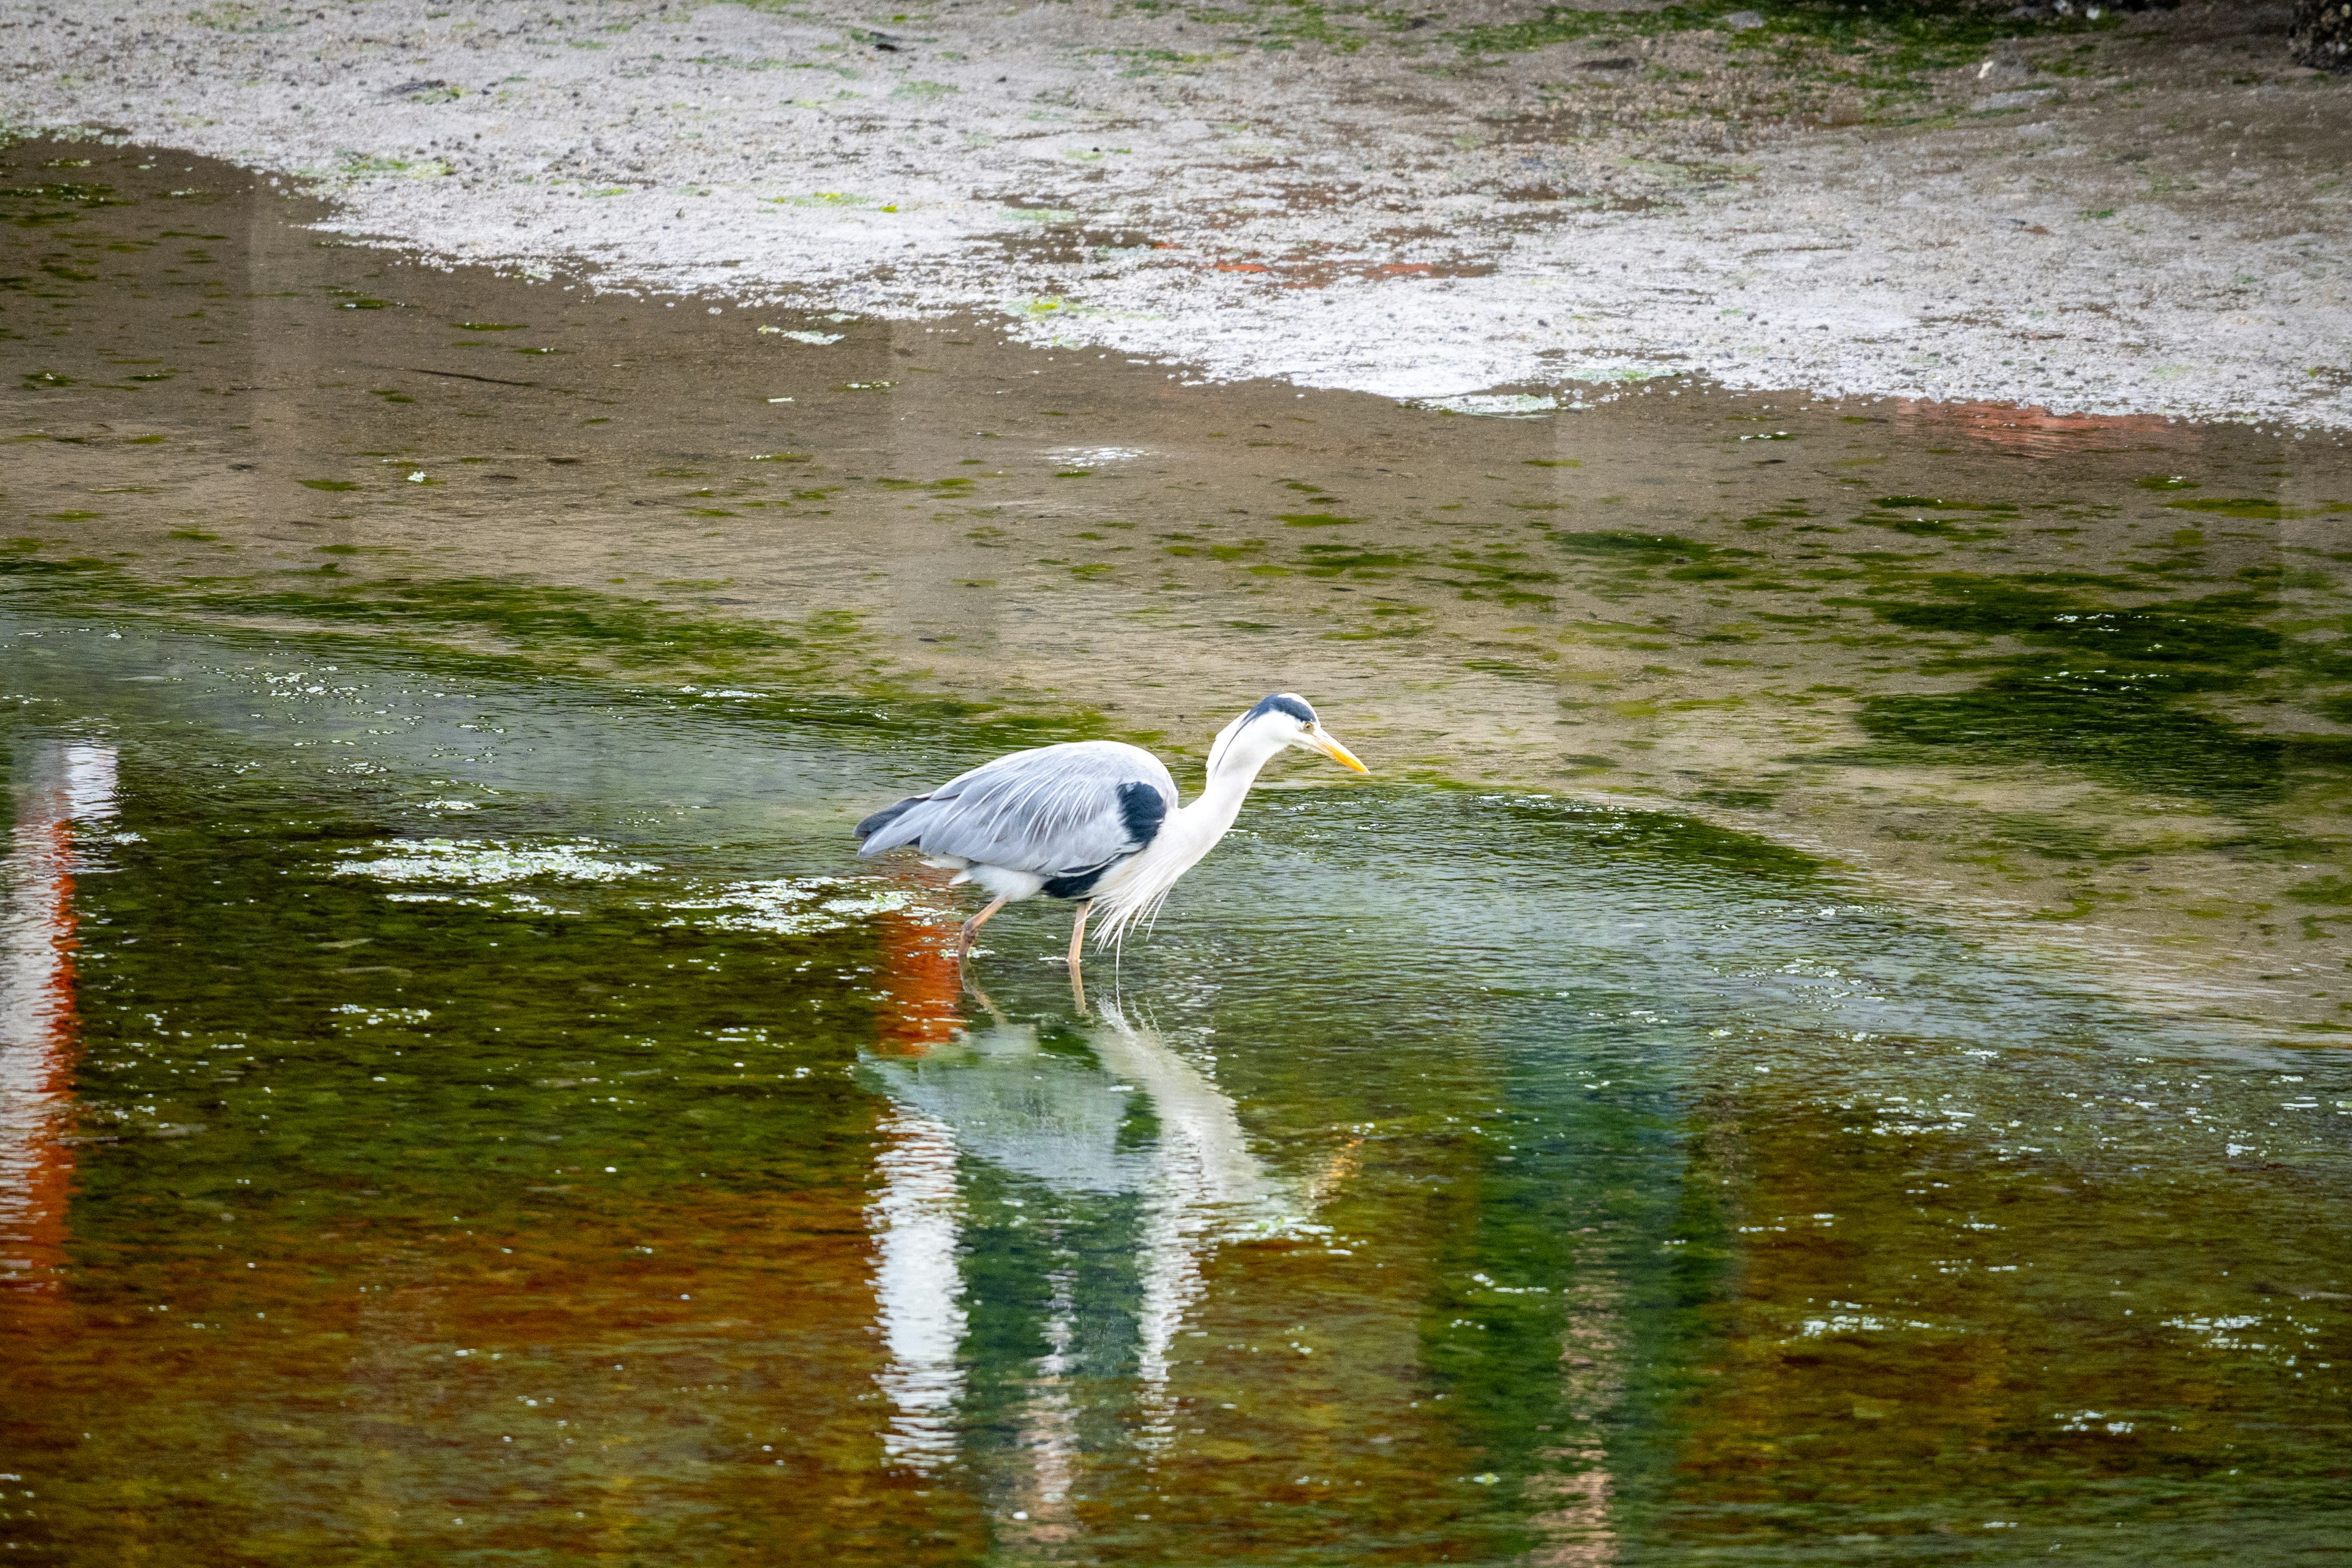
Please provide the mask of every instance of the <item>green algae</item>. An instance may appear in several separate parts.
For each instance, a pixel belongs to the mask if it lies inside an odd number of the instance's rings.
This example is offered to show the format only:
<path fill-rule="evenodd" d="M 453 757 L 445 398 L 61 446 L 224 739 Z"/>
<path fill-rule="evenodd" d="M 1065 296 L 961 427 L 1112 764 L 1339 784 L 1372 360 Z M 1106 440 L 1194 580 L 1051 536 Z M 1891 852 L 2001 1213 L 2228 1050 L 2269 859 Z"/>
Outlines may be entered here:
<path fill-rule="evenodd" d="M 1546 535 L 1554 545 L 1572 554 L 1591 557 L 1608 563 L 1643 567 L 1693 563 L 1712 553 L 1713 547 L 1680 535 L 1639 533 L 1621 531 L 1556 531 Z"/>
<path fill-rule="evenodd" d="M 1158 731 L 1117 727 L 1097 709 L 1065 701 L 1027 705 L 929 691 L 881 674 L 875 640 L 852 612 L 818 611 L 786 627 L 682 612 L 671 604 L 507 578 L 304 577 L 301 587 L 251 578 L 193 579 L 174 589 L 133 578 L 116 563 L 84 557 L 54 560 L 34 554 L 41 542 L 28 539 L 0 558 L 0 582 L 38 601 L 53 591 L 68 593 L 79 604 L 170 625 L 301 625 L 320 649 L 397 647 L 412 656 L 498 677 L 582 682 L 613 700 L 632 700 L 643 681 L 721 679 L 765 687 L 722 699 L 668 692 L 659 700 L 667 706 L 710 704 L 744 721 L 875 728 L 913 721 L 960 723 L 982 744 L 1026 745 L 1118 734 L 1149 743 Z M 351 547 L 337 554 L 374 553 L 371 547 Z"/>
<path fill-rule="evenodd" d="M 1918 509 L 1953 510 L 2011 515 L 2016 514 L 2021 509 L 2013 503 L 1980 503 L 1956 501 L 1923 496 L 1899 495 L 1877 499 L 1874 505 L 1886 509 Z"/>
<path fill-rule="evenodd" d="M 2352 904 L 2352 881 L 2341 876 L 2329 875 L 2296 884 L 2284 890 L 2284 896 L 2301 903 L 2331 905 Z"/>
<path fill-rule="evenodd" d="M 2187 796 L 2242 813 L 2280 800 L 2300 769 L 2340 770 L 2352 765 L 2352 737 L 2263 734 L 2210 717 L 2179 700 L 2198 689 L 2122 673 L 2013 669 L 1961 694 L 1874 696 L 1862 704 L 1855 721 L 1874 740 L 1898 747 L 1895 758 L 1917 751 L 2003 761 L 2026 761 L 2076 770 L 2112 784 L 2148 794 Z"/>
<path fill-rule="evenodd" d="M 1310 543 L 1301 548 L 1302 568 L 1311 575 L 1335 575 L 1344 573 L 1361 574 L 1380 580 L 1400 570 L 1418 563 L 1423 559 L 1419 552 L 1367 549 L 1349 545 Z"/>
<path fill-rule="evenodd" d="M 2295 507 L 2265 498 L 2199 498 L 2174 500 L 2165 503 L 2168 508 L 2242 519 L 2271 521 L 2292 521 L 2326 515 L 2340 510 L 2352 510 L 2352 506 L 2333 502 L 2314 506 Z"/>
<path fill-rule="evenodd" d="M 1685 816 L 1608 809 L 1572 802 L 1528 797 L 1488 803 L 1488 810 L 1502 812 L 1539 845 L 1558 835 L 1559 853 L 1602 854 L 1664 867 L 1701 868 L 1730 875 L 1754 898 L 1807 891 L 1832 876 L 1833 868 L 1821 858 L 1771 840 Z"/>
<path fill-rule="evenodd" d="M 2206 689 L 2243 685 L 2265 670 L 2290 666 L 2304 674 L 2331 679 L 2352 679 L 2352 663 L 2323 646 L 2297 642 L 2262 622 L 2279 609 L 2275 597 L 2248 588 L 2128 606 L 2051 591 L 2053 586 L 2140 586 L 2126 579 L 2078 574 L 2029 574 L 2012 577 L 1930 572 L 1917 584 L 1941 596 L 1937 602 L 1864 600 L 1877 618 L 1913 629 L 2016 638 L 2019 642 L 2099 658 L 2106 668 L 2156 667 L 2176 682 Z"/>

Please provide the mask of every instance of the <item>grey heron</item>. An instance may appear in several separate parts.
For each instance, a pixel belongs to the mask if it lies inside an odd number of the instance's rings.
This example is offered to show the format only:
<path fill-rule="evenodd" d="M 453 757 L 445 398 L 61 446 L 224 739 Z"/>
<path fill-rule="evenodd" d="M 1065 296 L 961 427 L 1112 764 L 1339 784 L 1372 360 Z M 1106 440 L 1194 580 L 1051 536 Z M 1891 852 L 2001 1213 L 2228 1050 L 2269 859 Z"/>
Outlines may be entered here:
<path fill-rule="evenodd" d="M 994 898 L 962 926 L 957 957 L 968 955 L 979 927 L 1008 903 L 1045 894 L 1078 903 L 1068 957 L 1075 975 L 1090 911 L 1103 907 L 1097 942 L 1108 946 L 1156 910 L 1180 879 L 1226 835 L 1261 768 L 1286 748 L 1317 751 L 1360 773 L 1370 770 L 1323 729 L 1314 710 L 1295 693 L 1276 693 L 1265 698 L 1218 731 L 1209 753 L 1204 787 L 1191 804 L 1180 806 L 1174 780 L 1159 758 L 1129 743 L 1100 741 L 1063 743 L 1007 754 L 866 817 L 855 827 L 864 858 L 911 845 L 932 865 L 955 870 L 954 882 L 973 881 Z"/>

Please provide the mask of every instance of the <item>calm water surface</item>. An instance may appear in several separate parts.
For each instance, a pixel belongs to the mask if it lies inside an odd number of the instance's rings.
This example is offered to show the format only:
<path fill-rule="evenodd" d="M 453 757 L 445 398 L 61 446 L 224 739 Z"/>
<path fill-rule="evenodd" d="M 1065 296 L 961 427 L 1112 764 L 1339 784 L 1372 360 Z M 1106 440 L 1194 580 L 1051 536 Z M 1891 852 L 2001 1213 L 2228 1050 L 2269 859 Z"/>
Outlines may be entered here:
<path fill-rule="evenodd" d="M 1055 406 L 1001 413 L 1017 355 L 924 391 L 920 330 L 798 320 L 856 360 L 815 377 L 670 305 L 530 340 L 527 282 L 394 279 L 306 237 L 260 194 L 96 144 L 12 151 L 12 391 L 0 708 L 12 816 L 0 898 L 0 1542 L 44 1563 L 1674 1563 L 1918 1561 L 2277 1563 L 2352 1549 L 2350 1062 L 2338 1051 L 2345 866 L 2336 469 L 2252 435 L 1895 410 L 1485 421 L 1334 405 L 1267 387 L 1181 394 L 1160 368 L 1054 366 Z M 857 815 L 1028 737 L 1116 732 L 1189 745 L 1274 684 L 1307 689 L 1379 777 L 1282 767 L 1149 939 L 1069 991 L 1058 906 L 1001 916 L 966 986 L 945 957 L 961 895 L 850 855 Z M 562 381 L 509 353 L 574 353 Z"/>
<path fill-rule="evenodd" d="M 1612 1562 L 2086 1552 L 2236 1561 L 2345 1542 L 2344 1235 L 2351 1076 L 2338 1058 L 2165 1026 L 2055 967 L 2011 963 L 1899 910 L 1853 903 L 1807 861 L 1685 821 L 1527 796 L 1382 786 L 1272 792 L 1186 889 L 1180 910 L 1076 1012 L 1045 910 L 1005 918 L 966 992 L 940 953 L 952 918 L 937 891 L 856 867 L 844 829 L 859 806 L 959 760 L 941 735 L 835 726 L 778 727 L 338 653 L 19 614 L 5 621 L 16 808 L 6 947 L 10 1531 L 20 1551 L 65 1562 L 521 1558 L 536 1561 Z"/>

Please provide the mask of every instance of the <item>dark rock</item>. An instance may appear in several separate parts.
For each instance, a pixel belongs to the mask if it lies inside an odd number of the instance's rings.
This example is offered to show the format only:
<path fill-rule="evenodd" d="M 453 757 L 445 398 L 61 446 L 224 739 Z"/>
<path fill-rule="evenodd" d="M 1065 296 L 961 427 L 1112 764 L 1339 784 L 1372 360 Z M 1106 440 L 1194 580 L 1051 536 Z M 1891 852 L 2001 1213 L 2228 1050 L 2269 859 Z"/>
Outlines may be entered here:
<path fill-rule="evenodd" d="M 2290 26 L 2289 54 L 2294 63 L 2335 73 L 2352 72 L 2352 0 L 2296 0 Z"/>

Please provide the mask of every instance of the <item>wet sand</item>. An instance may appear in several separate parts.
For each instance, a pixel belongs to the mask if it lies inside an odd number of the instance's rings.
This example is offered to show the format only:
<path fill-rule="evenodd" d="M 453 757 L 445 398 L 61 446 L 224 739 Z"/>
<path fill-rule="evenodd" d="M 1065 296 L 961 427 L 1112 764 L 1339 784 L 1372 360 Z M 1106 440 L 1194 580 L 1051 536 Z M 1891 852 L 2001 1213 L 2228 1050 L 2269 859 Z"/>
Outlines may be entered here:
<path fill-rule="evenodd" d="M 224 157 L 331 199 L 341 232 L 434 255 L 533 272 L 593 272 L 607 287 L 934 320 L 975 313 L 1026 339 L 1158 359 L 1196 379 L 1269 378 L 1399 396 L 1564 390 L 1630 377 L 1703 373 L 1738 388 L 2021 403 L 2061 411 L 2352 424 L 2341 344 L 2352 337 L 2348 84 L 2286 63 L 2287 5 L 2193 1 L 2176 9 L 2020 18 L 2001 5 L 1770 0 L 1580 5 L 1475 0 L 1410 11 L 1285 0 L 1193 8 L 1105 3 L 871 14 L 850 5 L 508 5 L 301 9 L 128 0 L 0 13 L 0 130 L 76 131 Z"/>

